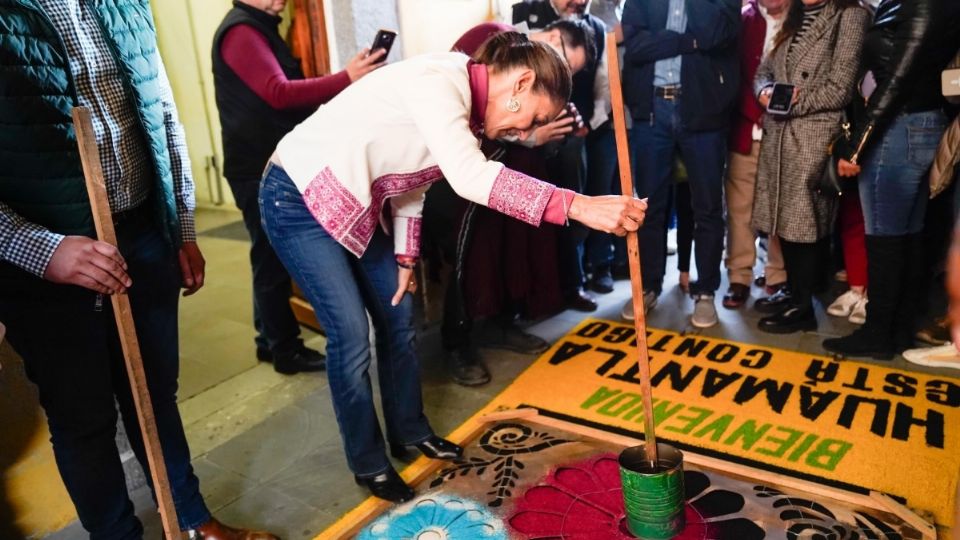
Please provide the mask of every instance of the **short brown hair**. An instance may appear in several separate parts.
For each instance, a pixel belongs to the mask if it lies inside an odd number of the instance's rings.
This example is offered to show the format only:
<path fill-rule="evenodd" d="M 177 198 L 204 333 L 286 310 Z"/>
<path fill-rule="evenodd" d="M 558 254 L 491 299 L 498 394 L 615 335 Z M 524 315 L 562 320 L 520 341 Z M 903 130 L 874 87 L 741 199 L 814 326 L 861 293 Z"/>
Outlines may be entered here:
<path fill-rule="evenodd" d="M 532 90 L 548 95 L 552 99 L 560 103 L 566 103 L 569 99 L 572 90 L 571 71 L 565 60 L 548 44 L 529 40 L 526 35 L 516 32 L 503 32 L 487 38 L 474 55 L 474 60 L 487 66 L 494 72 L 499 73 L 514 68 L 529 68 L 537 75 Z"/>

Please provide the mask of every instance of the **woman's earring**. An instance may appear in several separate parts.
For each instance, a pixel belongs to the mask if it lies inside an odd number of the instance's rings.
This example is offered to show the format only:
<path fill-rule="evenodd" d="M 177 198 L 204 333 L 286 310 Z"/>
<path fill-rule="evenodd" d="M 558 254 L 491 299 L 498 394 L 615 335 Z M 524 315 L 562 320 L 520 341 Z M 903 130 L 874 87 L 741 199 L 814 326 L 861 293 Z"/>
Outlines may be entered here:
<path fill-rule="evenodd" d="M 510 112 L 515 113 L 519 111 L 520 107 L 520 102 L 514 96 L 508 99 L 506 105 L 506 109 Z"/>

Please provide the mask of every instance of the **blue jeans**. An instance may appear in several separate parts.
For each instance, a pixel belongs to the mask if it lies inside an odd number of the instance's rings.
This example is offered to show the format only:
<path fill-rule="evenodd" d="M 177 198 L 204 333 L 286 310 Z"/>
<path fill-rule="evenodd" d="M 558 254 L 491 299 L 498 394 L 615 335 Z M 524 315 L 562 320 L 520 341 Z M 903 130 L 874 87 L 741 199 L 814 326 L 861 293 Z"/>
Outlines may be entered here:
<path fill-rule="evenodd" d="M 929 191 L 928 173 L 947 123 L 946 116 L 939 110 L 898 115 L 887 127 L 882 136 L 864 156 L 858 187 L 862 205 L 866 234 L 873 236 L 898 236 L 922 232 Z"/>
<path fill-rule="evenodd" d="M 674 166 L 675 154 L 678 149 L 687 170 L 690 187 L 694 226 L 694 246 L 698 280 L 690 285 L 692 294 L 712 294 L 719 288 L 721 276 L 720 268 L 724 243 L 723 188 L 724 167 L 727 151 L 726 132 L 722 130 L 697 132 L 689 131 L 682 127 L 679 110 L 675 102 L 655 96 L 653 120 L 639 119 L 634 122 L 630 142 L 635 164 L 635 180 L 639 197 L 649 199 L 644 226 L 639 230 L 640 252 L 644 290 L 661 292 L 665 272 L 666 232 L 670 191 L 674 182 Z"/>
<path fill-rule="evenodd" d="M 414 444 L 423 441 L 434 435 L 423 412 L 418 358 L 415 349 L 415 331 L 413 323 L 413 298 L 406 294 L 398 306 L 389 305 L 398 285 L 398 267 L 394 257 L 392 240 L 380 228 L 376 231 L 364 255 L 358 259 L 332 238 L 310 213 L 299 191 L 282 168 L 270 164 L 261 183 L 260 198 L 262 225 L 282 262 L 307 296 L 327 334 L 327 372 L 335 413 L 350 469 L 359 477 L 375 476 L 390 468 L 374 404 L 369 372 L 371 357 L 367 312 L 374 324 L 379 382 L 388 440 L 401 444 Z"/>
<path fill-rule="evenodd" d="M 82 524 L 93 540 L 138 539 L 144 533 L 127 493 L 124 473 L 115 440 L 117 417 L 116 399 L 132 449 L 144 470 L 149 470 L 109 297 L 98 302 L 96 293 L 74 286 L 53 284 L 0 264 L 0 318 L 8 327 L 8 337 L 15 350 L 22 356 L 28 377 L 38 386 L 40 402 L 47 415 L 56 463 Z M 143 361 L 173 497 L 181 528 L 195 528 L 211 519 L 190 462 L 190 454 L 176 402 L 179 366 L 178 337 L 178 303 L 181 279 L 176 253 L 166 244 L 147 207 L 140 216 L 117 226 L 118 243 L 134 285 L 128 289 Z"/>

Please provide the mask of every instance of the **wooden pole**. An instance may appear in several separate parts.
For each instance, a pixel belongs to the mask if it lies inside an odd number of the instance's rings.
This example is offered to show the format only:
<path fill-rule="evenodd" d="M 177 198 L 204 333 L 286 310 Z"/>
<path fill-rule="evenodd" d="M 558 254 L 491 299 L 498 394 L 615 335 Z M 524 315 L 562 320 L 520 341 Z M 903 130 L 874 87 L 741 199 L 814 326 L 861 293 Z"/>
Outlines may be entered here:
<path fill-rule="evenodd" d="M 657 447 L 653 414 L 652 392 L 643 295 L 638 236 L 635 231 L 627 234 L 627 247 L 634 313 L 634 323 L 636 332 L 637 358 L 644 416 L 645 458 L 654 466 L 658 465 Z M 608 60 L 609 81 L 612 103 L 612 113 L 622 194 L 632 196 L 634 192 L 621 82 L 617 45 L 615 33 L 607 33 L 605 47 Z"/>
<path fill-rule="evenodd" d="M 113 294 L 111 299 L 132 393 L 145 447 L 155 494 L 165 536 L 169 540 L 182 540 L 164 460 L 133 318 L 129 296 L 125 294 Z M 118 246 L 96 141 L 89 110 L 84 107 L 75 107 L 72 112 L 77 140 L 97 235 L 101 241 Z"/>

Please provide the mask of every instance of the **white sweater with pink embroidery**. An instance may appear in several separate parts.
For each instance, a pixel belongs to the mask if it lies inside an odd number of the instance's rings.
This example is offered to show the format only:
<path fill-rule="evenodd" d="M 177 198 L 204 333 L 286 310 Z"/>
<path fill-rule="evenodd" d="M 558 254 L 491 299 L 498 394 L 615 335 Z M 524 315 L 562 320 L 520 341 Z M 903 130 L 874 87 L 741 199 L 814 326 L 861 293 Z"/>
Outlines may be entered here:
<path fill-rule="evenodd" d="M 418 257 L 424 194 L 431 183 L 445 177 L 459 196 L 537 226 L 550 205 L 547 221 L 562 223 L 573 194 L 487 159 L 479 149 L 479 141 L 470 128 L 472 96 L 467 56 L 456 52 L 420 56 L 385 66 L 355 82 L 284 137 L 276 150 L 281 164 L 301 192 L 310 211 L 330 235 L 358 257 L 363 254 L 378 224 L 393 234 L 396 254 Z M 383 208 L 389 201 L 393 225 L 385 222 Z"/>

